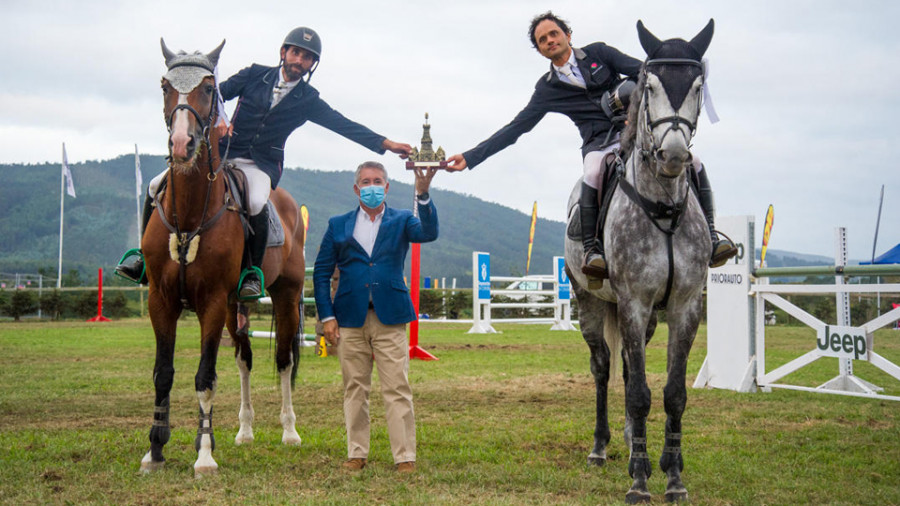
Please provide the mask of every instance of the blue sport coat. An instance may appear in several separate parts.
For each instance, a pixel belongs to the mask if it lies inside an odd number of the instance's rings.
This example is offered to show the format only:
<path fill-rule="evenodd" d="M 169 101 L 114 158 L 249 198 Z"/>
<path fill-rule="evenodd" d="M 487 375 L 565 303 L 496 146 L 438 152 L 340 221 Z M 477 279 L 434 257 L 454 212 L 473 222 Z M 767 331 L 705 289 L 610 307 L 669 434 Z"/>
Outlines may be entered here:
<path fill-rule="evenodd" d="M 335 317 L 340 327 L 363 327 L 370 299 L 378 318 L 383 324 L 390 325 L 411 322 L 417 318 L 402 274 L 410 243 L 424 243 L 436 240 L 438 236 L 438 217 L 433 201 L 423 205 L 418 203 L 419 219 L 410 211 L 386 207 L 371 256 L 364 249 L 353 237 L 353 233 L 359 208 L 351 212 L 331 218 L 316 259 L 313 277 L 315 298 L 319 319 Z M 340 274 L 338 288 L 332 302 L 330 282 L 336 266 Z"/>
<path fill-rule="evenodd" d="M 272 188 L 276 188 L 283 170 L 284 148 L 288 136 L 307 121 L 311 121 L 337 133 L 379 154 L 385 153 L 382 143 L 385 138 L 366 127 L 346 118 L 321 99 L 317 90 L 302 79 L 275 107 L 270 109 L 273 88 L 279 78 L 280 67 L 268 67 L 255 64 L 244 69 L 220 84 L 221 97 L 226 101 L 240 97 L 233 119 L 234 126 L 228 153 L 229 158 L 250 158 L 270 177 Z M 224 156 L 228 138 L 224 136 L 220 141 L 220 153 Z"/>

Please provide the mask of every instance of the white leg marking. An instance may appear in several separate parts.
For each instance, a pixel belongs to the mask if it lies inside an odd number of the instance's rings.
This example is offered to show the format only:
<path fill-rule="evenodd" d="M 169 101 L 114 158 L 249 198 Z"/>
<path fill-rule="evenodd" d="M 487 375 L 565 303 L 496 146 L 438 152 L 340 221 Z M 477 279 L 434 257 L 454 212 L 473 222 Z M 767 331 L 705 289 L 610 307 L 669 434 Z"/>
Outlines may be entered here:
<path fill-rule="evenodd" d="M 195 477 L 201 477 L 204 475 L 216 474 L 218 466 L 212 456 L 212 441 L 209 434 L 202 434 L 200 441 L 200 446 L 197 460 L 194 465 Z M 212 408 L 212 402 L 215 395 L 214 388 L 197 393 L 201 408 L 204 413 L 209 413 Z M 203 421 L 204 427 L 210 427 L 210 421 Z"/>
<path fill-rule="evenodd" d="M 301 445 L 301 439 L 295 428 L 296 417 L 292 407 L 291 386 L 290 376 L 291 376 L 292 363 L 280 373 L 283 404 L 280 416 L 280 420 L 283 427 L 283 436 L 282 441 L 284 444 Z"/>
<path fill-rule="evenodd" d="M 148 474 L 162 468 L 165 462 L 153 462 L 150 451 L 148 451 L 142 459 L 140 471 L 144 474 Z"/>
<path fill-rule="evenodd" d="M 252 424 L 254 417 L 254 411 L 252 407 L 250 395 L 250 371 L 245 361 L 238 355 L 236 361 L 240 373 L 241 395 L 241 404 L 239 414 L 240 429 L 235 438 L 235 444 L 239 445 L 252 442 L 254 438 Z"/>

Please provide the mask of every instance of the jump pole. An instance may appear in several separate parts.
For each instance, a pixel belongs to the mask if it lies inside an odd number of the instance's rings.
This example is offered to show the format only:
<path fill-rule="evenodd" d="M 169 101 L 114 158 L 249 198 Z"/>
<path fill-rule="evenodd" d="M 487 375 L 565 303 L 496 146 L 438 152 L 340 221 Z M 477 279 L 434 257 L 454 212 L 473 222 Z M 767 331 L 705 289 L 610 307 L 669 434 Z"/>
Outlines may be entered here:
<path fill-rule="evenodd" d="M 97 311 L 97 315 L 87 320 L 89 322 L 106 322 L 111 321 L 102 315 L 103 287 L 103 269 L 99 267 L 98 276 L 98 296 Z"/>

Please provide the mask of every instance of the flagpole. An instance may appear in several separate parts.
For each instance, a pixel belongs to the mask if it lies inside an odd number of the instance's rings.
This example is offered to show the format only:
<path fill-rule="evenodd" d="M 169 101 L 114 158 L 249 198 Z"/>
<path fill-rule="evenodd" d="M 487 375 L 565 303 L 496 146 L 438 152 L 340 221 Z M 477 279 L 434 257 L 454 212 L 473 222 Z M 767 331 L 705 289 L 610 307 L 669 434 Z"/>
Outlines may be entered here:
<path fill-rule="evenodd" d="M 141 205 L 142 181 L 140 163 L 137 144 L 135 144 L 135 168 L 136 190 L 136 206 L 137 230 L 138 248 L 141 247 L 142 234 Z"/>
<path fill-rule="evenodd" d="M 66 156 L 65 151 L 65 145 L 63 142 L 62 146 L 63 162 L 61 165 L 61 181 L 60 204 L 60 221 L 59 244 L 58 274 L 57 281 L 57 289 L 61 288 L 62 264 L 63 238 L 63 214 L 64 206 L 65 184 L 65 160 Z"/>

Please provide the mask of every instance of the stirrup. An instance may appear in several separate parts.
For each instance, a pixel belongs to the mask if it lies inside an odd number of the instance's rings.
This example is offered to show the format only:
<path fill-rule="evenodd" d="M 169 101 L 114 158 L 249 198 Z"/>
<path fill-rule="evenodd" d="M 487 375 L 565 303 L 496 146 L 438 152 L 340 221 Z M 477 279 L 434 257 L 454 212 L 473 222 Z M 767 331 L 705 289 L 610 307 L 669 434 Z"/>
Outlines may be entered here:
<path fill-rule="evenodd" d="M 722 267 L 727 261 L 736 256 L 739 252 L 732 239 L 722 232 L 714 231 L 717 236 L 725 237 L 725 239 L 720 238 L 716 241 L 713 241 L 713 249 L 710 260 L 709 265 L 712 268 Z M 727 247 L 718 253 L 716 252 L 716 246 L 723 243 Z"/>
<path fill-rule="evenodd" d="M 237 292 L 239 301 L 254 301 L 265 296 L 265 285 L 263 272 L 258 266 L 251 266 L 244 270 L 241 274 L 238 284 Z M 257 295 L 246 297 L 242 297 L 240 293 L 242 289 L 245 278 L 252 273 L 255 273 L 260 281 L 260 293 Z"/>
<path fill-rule="evenodd" d="M 115 275 L 138 285 L 140 285 L 144 283 L 146 279 L 146 263 L 142 252 L 140 248 L 132 248 L 125 252 L 118 263 L 114 273 Z M 142 265 L 142 269 L 140 275 L 136 279 L 125 274 L 121 269 L 125 260 L 133 256 L 139 256 Z"/>

